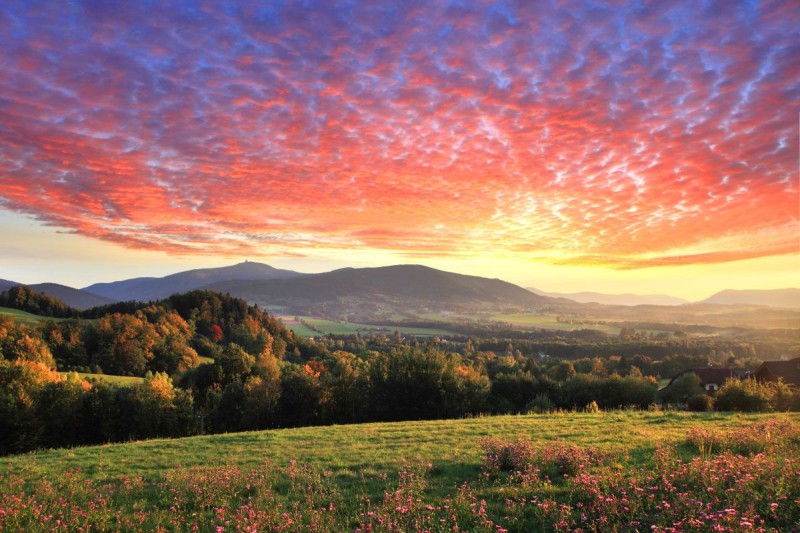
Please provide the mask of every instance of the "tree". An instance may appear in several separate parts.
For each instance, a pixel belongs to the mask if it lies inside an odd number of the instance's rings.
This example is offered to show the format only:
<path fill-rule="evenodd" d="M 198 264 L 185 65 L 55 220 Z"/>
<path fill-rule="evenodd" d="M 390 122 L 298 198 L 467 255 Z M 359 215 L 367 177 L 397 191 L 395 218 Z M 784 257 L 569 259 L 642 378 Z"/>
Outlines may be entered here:
<path fill-rule="evenodd" d="M 369 390 L 369 365 L 363 360 L 349 352 L 338 350 L 332 353 L 324 362 L 327 370 L 320 378 L 322 388 L 321 405 L 321 417 L 324 422 L 340 423 L 355 422 L 366 419 L 367 403 L 363 399 L 367 397 Z"/>
<path fill-rule="evenodd" d="M 576 375 L 576 371 L 571 362 L 567 361 L 559 361 L 555 366 L 550 368 L 549 374 L 552 379 L 562 382 Z"/>
<path fill-rule="evenodd" d="M 252 370 L 252 374 L 246 380 L 243 387 L 244 397 L 244 404 L 242 414 L 242 426 L 247 429 L 259 429 L 273 426 L 277 420 L 279 402 L 281 395 L 281 375 L 277 360 L 270 353 L 266 352 L 259 356 Z"/>
<path fill-rule="evenodd" d="M 90 365 L 97 365 L 106 373 L 118 375 L 128 375 L 143 376 L 148 369 L 148 365 L 154 358 L 153 350 L 159 339 L 157 332 L 140 310 L 133 315 L 116 313 L 111 315 L 106 315 L 100 318 L 86 330 L 86 342 Z"/>
<path fill-rule="evenodd" d="M 169 376 L 165 373 L 158 372 L 153 374 L 148 372 L 145 376 L 143 382 L 132 387 L 132 398 L 135 402 L 134 425 L 135 431 L 138 438 L 150 438 L 159 436 L 172 437 L 190 434 L 190 429 L 195 427 L 193 418 L 191 394 L 186 391 L 175 388 Z"/>
<path fill-rule="evenodd" d="M 41 433 L 39 437 L 39 445 L 46 447 L 56 447 L 86 443 L 86 436 L 81 421 L 81 412 L 83 404 L 83 397 L 91 387 L 89 383 L 84 380 L 75 372 L 71 372 L 66 377 L 46 384 L 39 395 L 35 408 L 35 416 L 41 425 Z"/>
<path fill-rule="evenodd" d="M 254 356 L 245 351 L 242 347 L 235 343 L 231 343 L 226 346 L 218 357 L 214 360 L 214 366 L 219 368 L 223 384 L 229 383 L 237 379 L 242 380 L 245 375 L 249 374 L 256 361 Z"/>
<path fill-rule="evenodd" d="M 5 321 L 0 324 L 0 355 L 7 360 L 22 360 L 40 363 L 51 369 L 56 369 L 56 363 L 48 346 L 41 337 L 38 331 L 23 324 L 10 321 Z"/>
<path fill-rule="evenodd" d="M 286 363 L 281 368 L 281 394 L 280 401 L 281 423 L 286 426 L 304 426 L 318 421 L 322 390 L 318 376 L 308 366 Z"/>
<path fill-rule="evenodd" d="M 11 361 L 0 359 L 0 453 L 15 453 L 36 448 L 40 444 L 41 424 L 36 414 L 40 395 L 47 385 L 62 380 L 56 372 L 43 363 L 19 359 Z"/>
<path fill-rule="evenodd" d="M 687 372 L 674 379 L 670 385 L 662 391 L 661 396 L 664 402 L 679 404 L 685 404 L 688 399 L 699 394 L 703 394 L 704 392 L 700 384 L 701 382 L 699 376 L 693 372 Z"/>
<path fill-rule="evenodd" d="M 63 369 L 88 370 L 88 354 L 83 340 L 84 324 L 78 319 L 68 319 L 57 322 L 53 320 L 46 320 L 41 323 L 38 328 L 43 339 L 46 343 L 59 367 Z"/>

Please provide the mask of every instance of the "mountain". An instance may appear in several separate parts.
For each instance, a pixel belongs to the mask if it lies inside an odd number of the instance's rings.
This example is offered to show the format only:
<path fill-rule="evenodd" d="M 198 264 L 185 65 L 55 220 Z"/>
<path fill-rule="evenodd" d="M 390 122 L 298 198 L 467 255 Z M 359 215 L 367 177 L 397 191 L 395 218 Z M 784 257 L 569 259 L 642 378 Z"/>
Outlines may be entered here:
<path fill-rule="evenodd" d="M 551 300 L 504 281 L 452 273 L 418 265 L 398 265 L 378 268 L 346 268 L 319 274 L 311 274 L 283 280 L 251 281 L 233 281 L 210 284 L 206 288 L 240 297 L 252 303 L 289 313 L 363 316 L 405 314 L 415 311 L 456 311 L 470 309 L 521 309 L 540 308 L 550 305 Z"/>
<path fill-rule="evenodd" d="M 82 310 L 114 303 L 116 300 L 67 286 L 53 283 L 42 283 L 38 284 L 27 285 L 29 288 L 55 298 L 63 302 L 70 307 L 75 309 Z"/>
<path fill-rule="evenodd" d="M 796 288 L 789 288 L 785 289 L 763 290 L 724 290 L 715 294 L 700 303 L 722 305 L 750 305 L 787 308 L 800 308 L 800 289 Z"/>
<path fill-rule="evenodd" d="M 107 283 L 97 283 L 82 289 L 88 292 L 119 301 L 139 300 L 144 301 L 163 299 L 175 293 L 185 292 L 205 287 L 210 284 L 235 280 L 260 281 L 278 279 L 288 279 L 305 275 L 294 271 L 277 269 L 265 264 L 246 261 L 232 266 L 216 268 L 199 269 L 181 272 L 160 278 L 150 277 L 137 278 Z"/>
<path fill-rule="evenodd" d="M 16 286 L 22 285 L 23 284 L 3 279 L 0 279 L 0 292 L 5 291 Z"/>
<path fill-rule="evenodd" d="M 670 306 L 687 304 L 690 301 L 679 298 L 660 294 L 641 295 L 628 293 L 622 294 L 608 294 L 593 292 L 561 293 L 541 291 L 535 288 L 528 287 L 527 289 L 537 294 L 555 298 L 566 298 L 581 303 L 596 303 L 604 305 L 619 305 L 626 306 L 649 305 L 657 305 Z"/>

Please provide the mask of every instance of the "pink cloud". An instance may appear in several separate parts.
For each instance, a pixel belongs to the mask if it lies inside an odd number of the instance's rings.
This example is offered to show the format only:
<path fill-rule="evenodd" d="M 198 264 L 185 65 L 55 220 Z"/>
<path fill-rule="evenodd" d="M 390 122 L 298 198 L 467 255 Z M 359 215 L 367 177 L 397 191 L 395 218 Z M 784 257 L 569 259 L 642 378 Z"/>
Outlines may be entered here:
<path fill-rule="evenodd" d="M 68 13 L 62 26 L 55 24 L 56 11 L 11 6 L 0 16 L 9 55 L 0 89 L 0 205 L 85 235 L 133 247 L 191 253 L 267 250 L 302 254 L 304 249 L 363 246 L 411 253 L 501 251 L 628 267 L 722 261 L 797 251 L 798 200 L 796 114 L 800 75 L 793 35 L 800 16 L 786 2 L 708 13 L 685 6 L 591 10 L 579 6 L 531 11 L 486 3 L 472 8 L 366 4 L 343 10 L 247 6 L 238 10 L 205 9 L 192 13 L 162 9 L 157 18 L 133 6 L 127 13 Z M 757 231 L 774 227 L 783 236 L 764 243 Z M 735 233 L 744 249 L 726 249 Z"/>

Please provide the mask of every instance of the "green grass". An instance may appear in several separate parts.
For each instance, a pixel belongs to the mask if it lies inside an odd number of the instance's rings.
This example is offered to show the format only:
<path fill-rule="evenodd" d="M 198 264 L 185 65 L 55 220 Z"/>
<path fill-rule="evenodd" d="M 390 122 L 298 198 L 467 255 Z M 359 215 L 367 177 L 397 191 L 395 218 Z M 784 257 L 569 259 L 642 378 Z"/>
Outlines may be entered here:
<path fill-rule="evenodd" d="M 570 331 L 589 329 L 601 331 L 611 335 L 618 335 L 620 331 L 619 327 L 612 326 L 601 324 L 587 324 L 559 322 L 556 316 L 548 316 L 520 313 L 515 314 L 508 314 L 492 315 L 490 319 L 496 321 L 511 323 L 514 327 L 525 329 L 544 329 Z"/>
<path fill-rule="evenodd" d="M 287 328 L 291 330 L 297 335 L 303 337 L 312 337 L 320 334 L 319 333 L 307 327 L 294 317 L 283 316 L 279 317 L 283 323 Z"/>
<path fill-rule="evenodd" d="M 12 317 L 15 321 L 34 327 L 38 326 L 43 321 L 49 319 L 59 321 L 62 319 L 54 319 L 33 314 L 12 308 L 0 307 L 0 315 L 4 315 Z"/>
<path fill-rule="evenodd" d="M 12 531 L 96 530 L 133 531 L 431 531 L 470 531 L 481 533 L 573 530 L 576 526 L 603 523 L 601 531 L 649 530 L 651 522 L 662 530 L 696 515 L 697 504 L 711 511 L 696 530 L 709 530 L 723 521 L 733 532 L 748 517 L 757 516 L 765 530 L 790 531 L 800 524 L 800 511 L 793 504 L 800 496 L 800 482 L 792 462 L 798 460 L 799 431 L 791 415 L 742 415 L 703 413 L 620 411 L 594 414 L 574 413 L 320 427 L 241 433 L 46 451 L 4 458 L 0 465 L 0 529 Z M 762 457 L 724 454 L 743 445 L 768 453 Z"/>
<path fill-rule="evenodd" d="M 123 476 L 140 476 L 155 481 L 166 470 L 182 467 L 235 463 L 242 468 L 255 468 L 267 459 L 278 465 L 286 465 L 292 460 L 329 470 L 342 479 L 354 478 L 362 473 L 395 472 L 408 462 L 420 460 L 433 462 L 441 474 L 437 476 L 438 490 L 445 490 L 467 476 L 473 476 L 479 471 L 480 453 L 478 442 L 483 437 L 524 437 L 540 442 L 558 440 L 622 453 L 636 463 L 651 455 L 657 445 L 685 439 L 687 430 L 692 427 L 718 428 L 728 425 L 739 426 L 768 418 L 768 415 L 667 412 L 638 412 L 621 411 L 595 414 L 569 413 L 537 415 L 484 417 L 469 419 L 313 427 L 141 441 L 121 444 L 43 451 L 5 458 L 0 465 L 0 476 L 15 472 L 25 472 L 26 480 L 56 475 L 69 468 L 81 467 L 94 480 L 106 480 Z"/>
<path fill-rule="evenodd" d="M 430 336 L 443 336 L 452 335 L 452 332 L 444 329 L 432 328 L 425 328 L 402 326 L 384 326 L 380 325 L 346 322 L 329 320 L 307 317 L 301 317 L 303 321 L 313 326 L 317 331 L 315 331 L 292 319 L 292 324 L 284 320 L 288 327 L 300 335 L 307 336 L 313 336 L 323 334 L 345 335 L 375 333 L 392 334 L 397 331 L 404 335 L 413 335 L 421 337 Z M 295 329 L 295 324 L 297 324 L 298 329 Z"/>
<path fill-rule="evenodd" d="M 102 374 L 84 373 L 79 372 L 78 375 L 86 380 L 90 382 L 104 382 L 124 386 L 134 385 L 142 382 L 144 378 L 132 376 L 119 376 Z M 57 372 L 62 375 L 66 375 L 70 372 Z"/>

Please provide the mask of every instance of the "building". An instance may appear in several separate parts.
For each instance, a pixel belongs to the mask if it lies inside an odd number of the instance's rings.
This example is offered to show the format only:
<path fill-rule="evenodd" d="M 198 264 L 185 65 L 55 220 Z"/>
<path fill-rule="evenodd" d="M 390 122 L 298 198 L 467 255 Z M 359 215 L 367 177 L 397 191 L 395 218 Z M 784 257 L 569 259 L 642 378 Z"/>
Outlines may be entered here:
<path fill-rule="evenodd" d="M 727 368 L 698 368 L 684 371 L 672 378 L 667 388 L 673 384 L 676 379 L 686 374 L 692 373 L 698 376 L 701 388 L 709 395 L 713 395 L 723 384 L 727 379 L 740 379 L 740 376 L 737 372 Z"/>
<path fill-rule="evenodd" d="M 765 361 L 753 372 L 752 377 L 761 382 L 775 382 L 781 379 L 788 385 L 800 389 L 800 357 L 786 361 Z"/>

